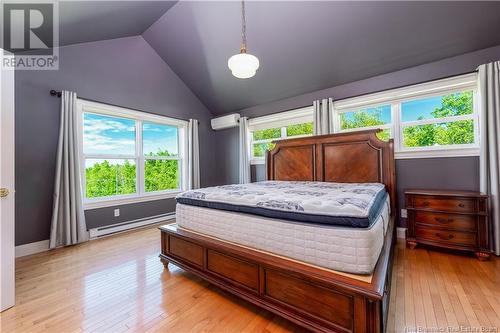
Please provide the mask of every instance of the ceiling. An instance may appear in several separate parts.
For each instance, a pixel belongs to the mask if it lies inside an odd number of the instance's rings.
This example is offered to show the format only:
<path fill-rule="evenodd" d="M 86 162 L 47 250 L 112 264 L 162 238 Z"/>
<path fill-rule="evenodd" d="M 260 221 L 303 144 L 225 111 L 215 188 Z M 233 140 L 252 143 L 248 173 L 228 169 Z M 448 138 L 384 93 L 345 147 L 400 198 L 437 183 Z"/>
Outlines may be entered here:
<path fill-rule="evenodd" d="M 59 25 L 60 29 L 59 44 L 63 46 L 71 44 L 117 38 L 123 37 L 140 35 L 174 5 L 177 1 L 59 1 Z"/>
<path fill-rule="evenodd" d="M 147 41 L 214 114 L 220 114 L 362 79 L 500 44 L 500 2 L 406 2 L 340 2 L 336 1 L 246 2 L 247 22 L 248 52 L 258 56 L 262 65 L 254 78 L 243 80 L 233 77 L 227 67 L 227 59 L 240 49 L 240 2 L 195 2 L 187 1 L 177 3 L 142 35 Z"/>
<path fill-rule="evenodd" d="M 248 51 L 260 58 L 261 66 L 254 78 L 243 80 L 233 77 L 227 67 L 227 59 L 239 51 L 241 32 L 240 1 L 59 1 L 60 45 L 142 35 L 163 59 L 214 114 L 221 114 L 398 70 L 500 44 L 500 2 L 456 1 L 424 1 L 420 2 L 398 1 L 381 2 L 373 1 L 246 1 Z"/>

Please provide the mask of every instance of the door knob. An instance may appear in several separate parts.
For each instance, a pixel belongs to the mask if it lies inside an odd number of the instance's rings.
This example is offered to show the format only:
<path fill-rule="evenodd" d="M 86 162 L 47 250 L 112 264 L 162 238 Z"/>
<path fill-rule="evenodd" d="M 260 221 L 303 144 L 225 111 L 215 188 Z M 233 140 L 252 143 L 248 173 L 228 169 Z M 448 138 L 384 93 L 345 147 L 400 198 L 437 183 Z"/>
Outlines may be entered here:
<path fill-rule="evenodd" d="M 8 196 L 9 194 L 9 190 L 6 188 L 0 188 L 0 198 L 3 198 Z"/>

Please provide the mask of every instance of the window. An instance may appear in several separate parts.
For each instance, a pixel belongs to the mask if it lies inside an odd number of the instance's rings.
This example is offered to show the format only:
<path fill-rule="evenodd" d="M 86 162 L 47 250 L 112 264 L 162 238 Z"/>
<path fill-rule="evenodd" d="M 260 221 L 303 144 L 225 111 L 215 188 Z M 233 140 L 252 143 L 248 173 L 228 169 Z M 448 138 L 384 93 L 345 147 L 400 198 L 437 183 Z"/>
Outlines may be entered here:
<path fill-rule="evenodd" d="M 473 91 L 468 90 L 449 94 L 417 99 L 401 103 L 401 114 L 402 148 L 406 149 L 422 147 L 430 147 L 468 145 L 472 145 L 475 143 Z"/>
<path fill-rule="evenodd" d="M 253 118 L 249 120 L 249 136 L 251 160 L 252 164 L 257 164 L 264 163 L 266 152 L 274 148 L 272 141 L 277 140 L 298 137 L 309 136 L 313 134 L 313 112 L 312 107 L 308 107 L 257 118 Z"/>
<path fill-rule="evenodd" d="M 475 74 L 466 75 L 359 97 L 335 102 L 334 107 L 334 127 L 338 132 L 380 128 L 384 130 L 378 135 L 383 141 L 394 137 L 396 158 L 446 156 L 479 155 L 477 96 Z"/>
<path fill-rule="evenodd" d="M 184 157 L 186 149 L 185 134 L 188 122 L 126 109 L 82 100 L 78 100 L 81 123 L 81 139 L 82 181 L 86 208 L 94 208 L 123 203 L 151 200 L 171 196 L 185 188 L 186 182 L 184 175 L 188 175 L 185 169 Z"/>

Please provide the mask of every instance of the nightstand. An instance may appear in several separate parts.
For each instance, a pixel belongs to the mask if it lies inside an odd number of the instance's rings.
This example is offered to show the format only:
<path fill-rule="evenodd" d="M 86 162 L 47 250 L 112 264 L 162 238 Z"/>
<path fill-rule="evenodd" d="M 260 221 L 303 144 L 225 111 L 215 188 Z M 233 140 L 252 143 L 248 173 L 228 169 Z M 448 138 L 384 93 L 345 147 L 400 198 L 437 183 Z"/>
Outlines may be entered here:
<path fill-rule="evenodd" d="M 444 248 L 474 252 L 479 260 L 486 260 L 490 257 L 489 240 L 488 196 L 477 192 L 467 191 L 410 190 L 406 190 L 405 195 L 405 200 L 408 217 L 407 222 L 407 247 L 414 249 L 419 243 Z"/>

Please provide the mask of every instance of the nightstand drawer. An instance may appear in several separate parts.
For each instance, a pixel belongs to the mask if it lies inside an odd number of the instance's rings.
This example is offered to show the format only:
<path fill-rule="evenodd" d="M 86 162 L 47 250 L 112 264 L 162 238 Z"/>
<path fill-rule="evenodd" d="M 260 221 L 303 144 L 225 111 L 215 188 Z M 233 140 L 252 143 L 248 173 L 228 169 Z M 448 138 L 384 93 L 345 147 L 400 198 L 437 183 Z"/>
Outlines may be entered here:
<path fill-rule="evenodd" d="M 436 197 L 422 196 L 416 195 L 414 198 L 414 207 L 424 209 L 431 209 L 440 211 L 455 212 L 465 212 L 472 213 L 476 211 L 475 203 L 474 199 L 441 197 Z"/>
<path fill-rule="evenodd" d="M 476 234 L 463 232 L 445 230 L 441 230 L 424 227 L 418 225 L 415 227 L 416 237 L 418 239 L 425 240 L 437 243 L 445 243 L 454 245 L 471 246 L 476 246 Z"/>
<path fill-rule="evenodd" d="M 424 224 L 438 226 L 451 229 L 457 230 L 472 231 L 476 231 L 476 217 L 473 215 L 467 215 L 451 214 L 441 213 L 422 211 L 415 211 L 415 222 L 418 224 Z"/>

